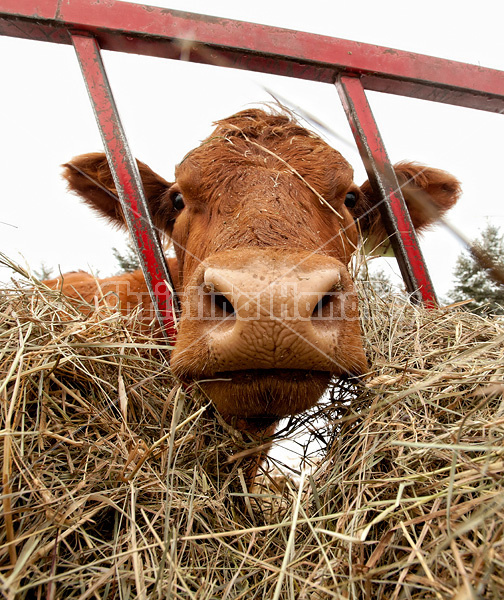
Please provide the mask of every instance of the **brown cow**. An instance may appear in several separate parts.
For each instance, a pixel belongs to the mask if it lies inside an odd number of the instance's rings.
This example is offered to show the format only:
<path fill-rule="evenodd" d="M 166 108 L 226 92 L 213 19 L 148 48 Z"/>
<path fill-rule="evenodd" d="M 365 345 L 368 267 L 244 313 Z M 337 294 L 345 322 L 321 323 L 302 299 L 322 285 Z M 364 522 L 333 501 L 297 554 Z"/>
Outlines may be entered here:
<path fill-rule="evenodd" d="M 367 368 L 358 317 L 358 303 L 348 269 L 349 260 L 359 242 L 359 233 L 379 243 L 387 238 L 375 205 L 380 201 L 367 182 L 359 188 L 353 181 L 353 170 L 341 154 L 285 114 L 269 114 L 261 110 L 246 110 L 217 123 L 215 131 L 177 166 L 175 183 L 168 183 L 140 161 L 139 168 L 155 225 L 172 239 L 177 257 L 167 262 L 183 307 L 179 330 L 171 361 L 172 370 L 182 381 L 198 380 L 221 413 L 244 429 L 263 428 L 288 415 L 298 414 L 315 404 L 334 377 L 363 374 Z M 395 165 L 416 229 L 426 228 L 433 220 L 432 212 L 442 214 L 455 203 L 460 192 L 458 181 L 448 173 L 409 162 Z M 105 155 L 97 153 L 77 157 L 64 167 L 69 187 L 101 215 L 122 226 L 124 222 Z M 124 312 L 141 303 L 150 320 L 150 299 L 141 272 L 99 280 L 80 272 L 64 276 L 63 291 L 70 296 L 79 296 L 93 305 L 93 297 L 113 291 Z M 412 200 L 420 194 L 429 194 L 438 210 L 424 210 Z M 53 288 L 62 283 L 54 279 L 50 284 Z"/>

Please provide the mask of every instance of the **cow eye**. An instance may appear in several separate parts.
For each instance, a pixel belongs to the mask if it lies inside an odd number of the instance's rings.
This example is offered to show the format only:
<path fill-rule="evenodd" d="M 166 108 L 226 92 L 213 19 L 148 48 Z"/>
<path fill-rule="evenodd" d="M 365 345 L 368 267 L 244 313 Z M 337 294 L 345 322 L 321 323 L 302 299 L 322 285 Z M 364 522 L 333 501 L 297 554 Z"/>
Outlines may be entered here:
<path fill-rule="evenodd" d="M 183 196 L 180 192 L 176 192 L 172 197 L 172 203 L 175 210 L 180 211 L 184 208 L 185 204 Z"/>
<path fill-rule="evenodd" d="M 357 200 L 357 196 L 354 192 L 350 192 L 346 194 L 346 195 L 344 203 L 348 208 L 352 208 L 356 206 Z"/>

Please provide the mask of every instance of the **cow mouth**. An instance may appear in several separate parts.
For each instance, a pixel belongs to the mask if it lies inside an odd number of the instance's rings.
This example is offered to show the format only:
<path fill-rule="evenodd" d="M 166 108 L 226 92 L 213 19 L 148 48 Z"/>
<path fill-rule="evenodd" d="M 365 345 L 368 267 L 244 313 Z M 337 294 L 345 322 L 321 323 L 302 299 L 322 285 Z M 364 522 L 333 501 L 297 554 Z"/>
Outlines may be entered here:
<path fill-rule="evenodd" d="M 282 418 L 303 412 L 315 405 L 330 383 L 332 374 L 325 371 L 307 371 L 295 369 L 253 369 L 219 372 L 200 382 L 201 387 L 213 402 L 220 413 L 226 417 L 240 417 L 267 426 Z"/>
<path fill-rule="evenodd" d="M 234 383 L 243 385 L 262 380 L 268 380 L 273 379 L 281 381 L 298 382 L 302 382 L 307 380 L 311 380 L 319 375 L 330 376 L 329 372 L 323 371 L 310 371 L 299 369 L 280 369 L 247 369 L 218 372 L 210 379 L 215 380 L 232 380 Z"/>

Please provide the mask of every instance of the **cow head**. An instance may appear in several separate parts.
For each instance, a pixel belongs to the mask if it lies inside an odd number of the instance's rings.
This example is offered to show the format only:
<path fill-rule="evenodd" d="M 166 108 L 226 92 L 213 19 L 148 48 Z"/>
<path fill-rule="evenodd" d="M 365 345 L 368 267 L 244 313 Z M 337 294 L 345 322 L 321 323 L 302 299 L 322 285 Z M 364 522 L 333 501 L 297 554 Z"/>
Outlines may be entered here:
<path fill-rule="evenodd" d="M 184 381 L 198 380 L 222 414 L 262 426 L 287 415 L 296 414 L 314 405 L 334 377 L 363 374 L 367 367 L 359 323 L 358 302 L 347 265 L 359 242 L 359 235 L 371 232 L 376 243 L 387 238 L 374 205 L 379 202 L 367 182 L 359 188 L 353 181 L 353 170 L 342 155 L 314 134 L 301 127 L 288 115 L 269 114 L 261 110 L 247 110 L 217 123 L 215 131 L 176 167 L 175 182 L 169 184 L 142 163 L 138 163 L 155 226 L 171 237 L 177 254 L 177 290 L 182 306 L 179 333 L 171 359 L 172 371 Z M 121 225 L 124 221 L 104 154 L 90 154 L 75 158 L 65 169 L 69 186 L 102 215 Z M 459 183 L 447 173 L 410 163 L 396 165 L 397 176 L 405 185 L 406 201 L 420 191 L 430 195 L 441 213 L 454 204 L 459 193 Z M 426 227 L 433 219 L 432 213 L 415 206 L 411 215 L 416 228 Z"/>

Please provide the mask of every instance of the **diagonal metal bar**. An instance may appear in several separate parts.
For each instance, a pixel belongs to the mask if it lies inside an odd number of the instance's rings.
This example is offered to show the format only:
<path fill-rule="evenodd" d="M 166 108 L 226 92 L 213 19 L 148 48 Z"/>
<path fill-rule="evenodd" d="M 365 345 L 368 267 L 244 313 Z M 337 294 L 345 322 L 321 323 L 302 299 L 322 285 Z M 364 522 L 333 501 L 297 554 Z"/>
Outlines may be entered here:
<path fill-rule="evenodd" d="M 73 42 L 79 55 L 77 40 L 95 39 L 97 76 L 103 78 L 105 94 L 111 97 L 104 105 L 107 111 L 111 105 L 120 133 L 124 137 L 99 55 L 99 48 L 238 68 L 330 83 L 336 82 L 372 183 L 387 200 L 380 209 L 389 234 L 408 290 L 429 305 L 435 305 L 435 294 L 400 192 L 395 192 L 398 186 L 364 92 L 368 89 L 495 112 L 504 113 L 504 72 L 473 65 L 362 43 L 273 27 L 112 0 L 0 0 L 0 35 L 66 44 Z M 149 241 L 136 232 L 133 237 L 139 245 L 145 276 L 153 295 L 159 300 L 158 317 L 169 326 L 171 302 L 163 304 L 164 291 L 155 292 L 150 279 L 161 288 L 169 276 L 155 236 Z M 136 165 L 127 151 L 130 182 L 135 180 Z M 135 193 L 141 206 L 143 195 L 140 186 Z M 108 153 L 112 170 L 113 154 Z M 90 74 L 94 61 L 89 59 Z M 100 113 L 95 104 L 95 111 L 99 120 Z M 150 223 L 148 212 L 143 217 Z M 81 59 L 84 75 L 86 66 Z M 87 83 L 92 98 L 94 93 Z M 135 231 L 133 221 L 129 226 Z"/>
<path fill-rule="evenodd" d="M 99 45 L 93 37 L 86 35 L 72 35 L 72 39 L 100 131 L 108 160 L 128 227 L 139 257 L 142 269 L 158 320 L 165 336 L 174 340 L 176 335 L 174 312 L 176 299 L 172 294 L 173 286 L 160 243 L 152 222 L 137 165 L 131 153 L 112 93 L 101 57 Z"/>
<path fill-rule="evenodd" d="M 367 99 L 360 79 L 356 77 L 340 76 L 335 83 L 371 184 L 376 193 L 380 194 L 383 200 L 378 206 L 395 255 L 408 291 L 416 301 L 430 307 L 438 306 L 435 292 L 401 190 Z"/>

